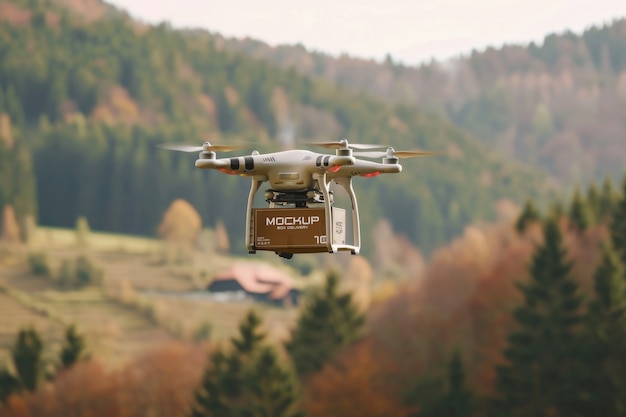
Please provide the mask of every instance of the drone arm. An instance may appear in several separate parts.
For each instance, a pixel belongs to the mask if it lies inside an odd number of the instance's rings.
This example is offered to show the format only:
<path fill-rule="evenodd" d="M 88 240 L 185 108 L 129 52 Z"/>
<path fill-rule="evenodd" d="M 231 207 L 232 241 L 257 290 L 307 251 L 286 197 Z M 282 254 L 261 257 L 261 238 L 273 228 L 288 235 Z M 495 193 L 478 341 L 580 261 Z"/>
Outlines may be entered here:
<path fill-rule="evenodd" d="M 197 159 L 195 163 L 196 168 L 203 169 L 226 169 L 230 167 L 229 161 L 225 159 Z"/>
<path fill-rule="evenodd" d="M 328 161 L 328 165 L 329 167 L 333 167 L 337 166 L 339 167 L 349 165 L 354 165 L 354 164 L 356 160 L 354 157 L 350 156 L 331 156 Z"/>
<path fill-rule="evenodd" d="M 368 178 L 383 174 L 391 174 L 400 173 L 403 167 L 399 164 L 381 163 L 356 159 L 354 164 L 346 168 L 341 168 L 336 171 L 330 170 L 329 175 L 329 179 L 335 180 L 337 178 L 348 176 L 360 176 Z"/>

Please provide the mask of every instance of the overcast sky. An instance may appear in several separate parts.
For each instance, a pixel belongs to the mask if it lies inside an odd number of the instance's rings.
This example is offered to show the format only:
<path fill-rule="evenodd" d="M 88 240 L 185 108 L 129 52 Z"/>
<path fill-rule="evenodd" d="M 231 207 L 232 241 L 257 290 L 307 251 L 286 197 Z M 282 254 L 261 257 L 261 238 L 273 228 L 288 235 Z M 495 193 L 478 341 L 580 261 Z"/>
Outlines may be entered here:
<path fill-rule="evenodd" d="M 615 18 L 626 17 L 626 0 L 386 0 L 310 0 L 306 1 L 284 0 L 114 0 L 110 2 L 126 10 L 137 19 L 152 23 L 167 21 L 175 28 L 199 27 L 230 37 L 251 37 L 273 45 L 302 43 L 306 48 L 336 55 L 344 52 L 351 55 L 382 60 L 388 52 L 396 60 L 409 64 L 417 64 L 433 57 L 441 60 L 488 46 L 499 46 L 505 43 L 528 43 L 533 40 L 541 42 L 546 34 L 570 30 L 580 32 L 594 24 L 610 23 Z"/>

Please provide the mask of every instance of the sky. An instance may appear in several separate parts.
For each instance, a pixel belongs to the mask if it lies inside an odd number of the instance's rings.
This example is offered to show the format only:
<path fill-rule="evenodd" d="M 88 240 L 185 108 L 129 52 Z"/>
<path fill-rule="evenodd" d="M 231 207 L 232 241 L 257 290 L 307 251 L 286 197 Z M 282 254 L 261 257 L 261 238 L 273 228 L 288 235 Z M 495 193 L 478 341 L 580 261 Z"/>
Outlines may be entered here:
<path fill-rule="evenodd" d="M 505 43 L 541 43 L 546 34 L 568 30 L 580 33 L 592 25 L 601 25 L 626 15 L 626 0 L 376 0 L 256 0 L 105 0 L 127 11 L 135 18 L 150 23 L 168 22 L 175 28 L 201 28 L 230 37 L 242 38 L 248 37 L 263 41 L 271 45 L 300 43 L 308 49 L 338 55 L 343 53 L 369 59 L 383 60 L 388 53 L 394 61 L 414 66 L 431 59 L 443 60 L 469 53 L 474 49 L 483 50 L 488 46 L 498 47 Z"/>

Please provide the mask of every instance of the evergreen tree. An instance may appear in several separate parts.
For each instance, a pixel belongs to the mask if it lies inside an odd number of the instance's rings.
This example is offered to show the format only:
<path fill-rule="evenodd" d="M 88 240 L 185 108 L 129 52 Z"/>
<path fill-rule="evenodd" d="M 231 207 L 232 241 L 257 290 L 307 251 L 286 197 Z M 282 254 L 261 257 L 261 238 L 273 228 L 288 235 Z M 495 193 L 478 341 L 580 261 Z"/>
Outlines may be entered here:
<path fill-rule="evenodd" d="M 20 330 L 16 341 L 12 349 L 12 359 L 22 386 L 30 391 L 34 391 L 37 387 L 37 385 L 43 370 L 43 360 L 42 356 L 43 350 L 43 343 L 38 333 L 32 328 Z"/>
<path fill-rule="evenodd" d="M 581 319 L 578 311 L 581 304 L 577 285 L 570 275 L 571 265 L 566 259 L 566 255 L 557 219 L 551 218 L 546 223 L 544 231 L 544 243 L 536 249 L 530 268 L 530 282 L 518 285 L 524 296 L 524 303 L 514 311 L 514 317 L 517 322 L 517 329 L 508 336 L 508 347 L 503 354 L 509 363 L 498 368 L 497 395 L 492 404 L 492 416 L 535 416 L 540 417 L 552 415 L 565 416 L 575 415 L 573 407 L 576 390 L 571 368 L 575 361 L 576 331 Z"/>
<path fill-rule="evenodd" d="M 211 356 L 209 366 L 203 376 L 200 388 L 196 392 L 191 417 L 267 416 L 292 417 L 301 415 L 296 410 L 298 400 L 297 388 L 293 375 L 279 364 L 277 352 L 272 348 L 263 345 L 265 335 L 260 331 L 261 319 L 251 310 L 239 326 L 239 335 L 231 340 L 232 349 L 229 353 L 219 349 Z"/>
<path fill-rule="evenodd" d="M 624 278 L 624 267 L 619 257 L 610 244 L 605 244 L 603 248 L 603 259 L 594 276 L 595 299 L 590 303 L 584 333 L 581 339 L 582 351 L 579 376 L 582 382 L 583 399 L 580 408 L 582 416 L 626 416 L 626 400 L 623 395 L 626 390 L 626 354 L 623 347 L 626 343 L 626 282 Z"/>
<path fill-rule="evenodd" d="M 298 401 L 298 397 L 294 377 L 291 373 L 281 367 L 275 349 L 268 347 L 263 347 L 256 358 L 255 362 L 248 379 L 252 394 L 255 400 L 251 408 L 251 416 L 271 416 L 275 417 L 300 416 L 302 413 L 294 413 L 293 410 Z"/>
<path fill-rule="evenodd" d="M 15 125 L 19 127 L 23 127 L 25 122 L 25 117 L 22 103 L 14 89 L 13 85 L 9 85 L 5 93 L 5 103 L 6 109 Z"/>
<path fill-rule="evenodd" d="M 606 176 L 603 183 L 599 201 L 599 215 L 598 220 L 605 220 L 610 217 L 614 209 L 616 202 L 616 197 L 611 178 Z"/>
<path fill-rule="evenodd" d="M 0 369 L 0 403 L 7 401 L 8 397 L 20 390 L 20 380 L 10 373 L 7 369 L 3 368 L 4 369 Z"/>
<path fill-rule="evenodd" d="M 239 336 L 231 339 L 232 344 L 239 355 L 250 355 L 257 350 L 267 335 L 260 330 L 261 322 L 261 318 L 251 309 L 239 326 Z"/>
<path fill-rule="evenodd" d="M 519 233 L 523 233 L 527 227 L 528 223 L 538 221 L 540 220 L 540 215 L 532 200 L 528 199 L 526 201 L 522 211 L 516 223 L 516 229 Z"/>
<path fill-rule="evenodd" d="M 6 113 L 7 110 L 5 101 L 3 89 L 0 86 L 0 114 L 5 113 Z"/>
<path fill-rule="evenodd" d="M 592 217 L 590 208 L 585 202 L 583 198 L 579 188 L 576 188 L 570 207 L 569 218 L 570 216 L 570 227 L 574 230 L 580 233 L 585 231 L 591 224 Z"/>
<path fill-rule="evenodd" d="M 447 377 L 447 388 L 436 394 L 430 393 L 426 393 L 429 395 L 419 395 L 422 402 L 419 412 L 415 414 L 415 417 L 469 417 L 472 413 L 473 407 L 472 403 L 473 399 L 472 393 L 467 389 L 465 382 L 465 373 L 461 357 L 458 349 L 453 355 L 449 365 Z M 441 388 L 442 384 L 435 384 Z"/>
<path fill-rule="evenodd" d="M 622 182 L 622 192 L 620 197 L 615 206 L 612 217 L 611 228 L 610 227 L 612 242 L 614 247 L 621 259 L 622 264 L 626 265 L 626 174 Z"/>
<path fill-rule="evenodd" d="M 68 369 L 79 361 L 84 352 L 85 346 L 84 337 L 77 332 L 75 325 L 71 325 L 66 329 L 65 338 L 65 343 L 60 354 L 61 365 L 61 369 Z"/>
<path fill-rule="evenodd" d="M 324 289 L 320 292 L 316 293 L 309 299 L 305 308 L 298 320 L 296 328 L 292 331 L 291 340 L 286 344 L 286 348 L 293 360 L 297 371 L 299 375 L 306 375 L 312 372 L 320 370 L 339 348 L 353 341 L 357 338 L 364 323 L 364 317 L 358 310 L 354 303 L 350 293 L 338 293 L 338 276 L 331 272 L 327 277 Z"/>
<path fill-rule="evenodd" d="M 601 194 L 595 182 L 593 180 L 588 187 L 587 191 L 586 200 L 586 205 L 589 207 L 592 218 L 595 221 L 601 220 L 602 216 L 600 203 L 601 199 Z"/>
<path fill-rule="evenodd" d="M 557 221 L 559 221 L 566 213 L 563 203 L 561 201 L 555 200 L 550 206 L 548 210 L 548 216 L 547 216 L 549 219 L 553 219 Z"/>

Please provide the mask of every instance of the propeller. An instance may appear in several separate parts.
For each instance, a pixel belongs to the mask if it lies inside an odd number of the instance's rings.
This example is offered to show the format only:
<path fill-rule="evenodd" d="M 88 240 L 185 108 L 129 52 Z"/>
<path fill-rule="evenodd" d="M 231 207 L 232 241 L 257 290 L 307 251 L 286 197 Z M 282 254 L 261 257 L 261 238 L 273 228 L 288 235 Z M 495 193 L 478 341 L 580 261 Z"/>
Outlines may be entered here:
<path fill-rule="evenodd" d="M 355 156 L 360 156 L 370 158 L 381 158 L 385 157 L 390 158 L 394 157 L 397 158 L 409 158 L 421 156 L 435 155 L 439 155 L 439 152 L 425 151 L 396 151 L 391 147 L 384 151 L 379 151 L 357 152 L 354 153 Z"/>
<path fill-rule="evenodd" d="M 239 145 L 235 144 L 229 145 L 213 145 L 209 142 L 205 142 L 202 146 L 189 145 L 183 144 L 165 144 L 157 145 L 159 148 L 168 150 L 184 152 L 200 152 L 204 151 L 208 152 L 213 151 L 227 152 L 242 149 L 244 149 L 251 146 L 249 145 Z"/>
<path fill-rule="evenodd" d="M 328 142 L 307 142 L 308 145 L 312 145 L 332 149 L 373 149 L 382 148 L 386 145 L 362 144 L 354 143 L 350 143 L 345 138 L 340 141 Z"/>

